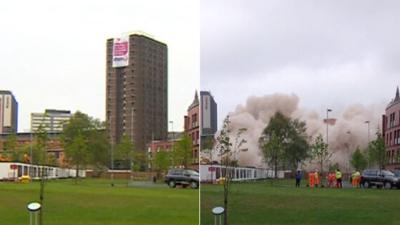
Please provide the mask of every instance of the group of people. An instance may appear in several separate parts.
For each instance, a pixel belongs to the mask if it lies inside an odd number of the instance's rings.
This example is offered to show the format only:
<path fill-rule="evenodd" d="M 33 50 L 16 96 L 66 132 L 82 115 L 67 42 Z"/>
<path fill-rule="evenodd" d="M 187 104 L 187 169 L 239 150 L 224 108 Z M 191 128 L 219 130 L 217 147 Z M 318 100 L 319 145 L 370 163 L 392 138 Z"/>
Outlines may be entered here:
<path fill-rule="evenodd" d="M 327 186 L 332 188 L 334 187 L 338 188 L 342 188 L 342 173 L 339 169 L 335 169 L 337 170 L 333 172 L 329 172 L 327 176 Z M 317 187 L 321 187 L 321 183 L 320 174 L 317 169 L 313 171 L 308 173 L 308 186 L 312 188 Z M 360 173 L 358 171 L 352 174 L 352 183 L 353 187 L 359 187 L 360 183 L 361 177 Z M 300 183 L 302 178 L 302 171 L 298 170 L 295 177 L 296 179 L 296 187 L 300 187 Z"/>

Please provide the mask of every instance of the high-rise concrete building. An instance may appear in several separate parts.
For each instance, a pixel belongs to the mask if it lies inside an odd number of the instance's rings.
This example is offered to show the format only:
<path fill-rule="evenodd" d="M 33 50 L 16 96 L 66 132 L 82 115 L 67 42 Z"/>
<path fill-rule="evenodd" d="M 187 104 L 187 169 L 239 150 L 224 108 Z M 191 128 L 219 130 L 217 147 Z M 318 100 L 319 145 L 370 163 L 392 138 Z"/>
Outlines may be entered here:
<path fill-rule="evenodd" d="M 216 132 L 218 128 L 217 119 L 217 104 L 214 99 L 210 92 L 206 91 L 201 91 L 200 94 L 201 116 L 201 136 L 213 136 Z"/>
<path fill-rule="evenodd" d="M 217 131 L 218 127 L 217 120 L 217 104 L 214 99 L 210 92 L 206 91 L 200 91 L 200 112 L 201 110 L 200 117 L 201 138 L 200 149 L 203 150 L 207 150 L 211 149 L 214 142 L 214 136 Z M 200 151 L 200 164 L 207 164 L 212 163 L 210 160 L 208 151 Z"/>
<path fill-rule="evenodd" d="M 107 39 L 106 74 L 106 116 L 108 136 L 113 145 L 117 144 L 124 134 L 130 137 L 138 150 L 146 151 L 146 144 L 154 140 L 164 140 L 167 138 L 168 126 L 168 54 L 167 45 L 148 36 L 139 33 L 135 33 L 122 38 Z"/>
<path fill-rule="evenodd" d="M 0 133 L 16 133 L 18 128 L 18 103 L 15 98 L 11 91 L 1 90 L 0 91 Z"/>
<path fill-rule="evenodd" d="M 69 120 L 71 116 L 71 112 L 67 110 L 62 110 L 46 109 L 44 113 L 31 113 L 31 130 L 32 132 L 36 132 L 40 126 L 41 124 L 47 132 L 62 132 L 64 126 Z"/>

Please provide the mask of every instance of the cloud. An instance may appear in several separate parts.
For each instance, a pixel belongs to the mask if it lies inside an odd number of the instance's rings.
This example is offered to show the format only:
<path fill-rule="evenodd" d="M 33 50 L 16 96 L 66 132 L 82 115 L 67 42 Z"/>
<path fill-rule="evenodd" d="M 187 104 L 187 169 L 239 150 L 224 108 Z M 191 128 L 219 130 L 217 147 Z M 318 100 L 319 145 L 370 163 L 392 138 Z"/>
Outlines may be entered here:
<path fill-rule="evenodd" d="M 276 92 L 287 93 L 296 93 L 301 100 L 302 107 L 311 108 L 319 112 L 329 107 L 343 110 L 346 105 L 361 103 L 366 104 L 385 104 L 393 97 L 396 86 L 400 84 L 398 77 L 400 73 L 400 64 L 396 62 L 400 55 L 400 32 L 397 27 L 400 22 L 400 1 L 383 1 L 378 3 L 372 0 L 340 1 L 319 1 L 315 0 L 299 1 L 290 0 L 270 1 L 255 0 L 251 1 L 238 0 L 230 1 L 216 1 L 206 0 L 201 2 L 201 88 L 212 91 L 219 105 L 220 119 L 235 108 L 237 104 L 244 102 L 248 96 L 271 94 Z M 381 112 L 374 116 L 380 117 Z"/>

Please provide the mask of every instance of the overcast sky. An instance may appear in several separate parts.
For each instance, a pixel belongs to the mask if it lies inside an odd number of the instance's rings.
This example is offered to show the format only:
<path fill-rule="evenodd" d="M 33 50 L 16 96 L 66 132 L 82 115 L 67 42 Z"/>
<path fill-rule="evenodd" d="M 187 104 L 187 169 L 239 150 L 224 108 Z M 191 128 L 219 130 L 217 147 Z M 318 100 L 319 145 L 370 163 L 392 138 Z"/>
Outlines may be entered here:
<path fill-rule="evenodd" d="M 400 1 L 348 0 L 332 0 L 328 1 L 310 0 L 297 1 L 293 0 L 218 0 L 201 0 L 201 85 L 202 89 L 211 91 L 218 103 L 219 121 L 229 112 L 234 110 L 236 105 L 245 103 L 248 96 L 255 95 L 259 96 L 277 92 L 290 94 L 295 92 L 300 98 L 300 106 L 315 110 L 323 115 L 327 107 L 334 109 L 333 116 L 345 106 L 350 104 L 359 103 L 366 105 L 387 103 L 394 97 L 396 86 L 400 84 Z"/>
<path fill-rule="evenodd" d="M 105 53 L 106 39 L 119 36 L 123 33 L 131 31 L 143 31 L 162 41 L 168 45 L 169 51 L 169 120 L 174 122 L 174 130 L 183 130 L 183 117 L 194 96 L 195 89 L 199 89 L 199 69 L 200 61 L 199 56 L 200 28 L 199 1 L 171 0 L 167 1 L 159 0 L 122 1 L 118 0 L 89 0 L 81 1 L 77 0 L 59 1 L 46 0 L 26 1 L 18 0 L 14 1 L 1 1 L 0 6 L 0 27 L 1 31 L 0 40 L 0 90 L 11 90 L 19 102 L 19 131 L 30 129 L 30 112 L 44 112 L 46 108 L 70 110 L 74 112 L 80 110 L 96 118 L 105 119 Z"/>

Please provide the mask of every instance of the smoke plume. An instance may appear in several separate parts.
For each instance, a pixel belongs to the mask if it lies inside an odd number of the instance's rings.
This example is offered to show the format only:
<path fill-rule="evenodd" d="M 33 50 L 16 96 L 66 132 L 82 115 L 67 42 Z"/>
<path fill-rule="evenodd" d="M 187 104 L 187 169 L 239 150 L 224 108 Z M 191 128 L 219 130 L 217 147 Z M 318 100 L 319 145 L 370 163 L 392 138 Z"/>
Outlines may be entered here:
<path fill-rule="evenodd" d="M 239 153 L 239 163 L 244 166 L 249 166 L 264 167 L 267 165 L 263 162 L 263 158 L 258 146 L 258 140 L 263 130 L 268 124 L 271 117 L 278 111 L 290 118 L 305 121 L 307 126 L 307 133 L 313 140 L 320 133 L 326 139 L 326 123 L 323 121 L 326 117 L 326 112 L 318 112 L 299 107 L 299 97 L 294 94 L 290 95 L 284 94 L 273 94 L 260 97 L 253 96 L 248 98 L 246 104 L 237 106 L 235 110 L 229 114 L 231 121 L 232 129 L 247 128 L 247 132 L 241 136 L 247 140 L 246 146 L 242 146 L 249 151 Z M 334 112 L 330 113 L 329 117 L 337 119 L 335 125 L 329 125 L 328 131 L 329 149 L 333 154 L 330 160 L 329 164 L 339 163 L 340 167 L 347 170 L 350 169 L 349 161 L 351 153 L 358 147 L 365 148 L 368 142 L 368 125 L 364 121 L 370 121 L 370 140 L 374 140 L 376 132 L 381 123 L 381 116 L 384 112 L 384 104 L 366 106 L 358 104 L 348 106 L 342 110 L 334 107 Z M 309 163 L 308 168 L 314 166 Z"/>

